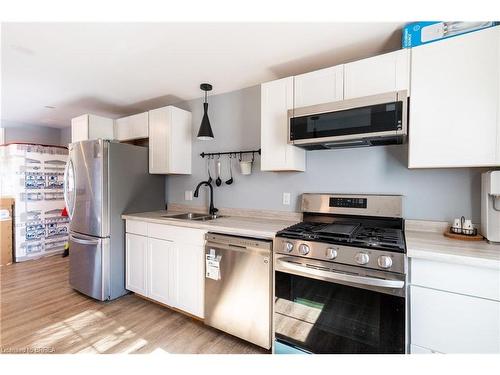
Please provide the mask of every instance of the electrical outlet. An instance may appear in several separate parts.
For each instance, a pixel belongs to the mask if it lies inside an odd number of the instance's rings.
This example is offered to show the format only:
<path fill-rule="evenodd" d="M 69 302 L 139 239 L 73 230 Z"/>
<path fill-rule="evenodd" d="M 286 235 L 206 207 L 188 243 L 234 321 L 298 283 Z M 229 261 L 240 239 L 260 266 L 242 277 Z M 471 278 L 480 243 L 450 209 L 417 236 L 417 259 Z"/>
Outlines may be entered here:
<path fill-rule="evenodd" d="M 186 201 L 190 201 L 193 200 L 193 191 L 187 190 L 185 192 L 185 199 Z"/>
<path fill-rule="evenodd" d="M 290 205 L 291 195 L 290 193 L 283 193 L 283 205 Z"/>

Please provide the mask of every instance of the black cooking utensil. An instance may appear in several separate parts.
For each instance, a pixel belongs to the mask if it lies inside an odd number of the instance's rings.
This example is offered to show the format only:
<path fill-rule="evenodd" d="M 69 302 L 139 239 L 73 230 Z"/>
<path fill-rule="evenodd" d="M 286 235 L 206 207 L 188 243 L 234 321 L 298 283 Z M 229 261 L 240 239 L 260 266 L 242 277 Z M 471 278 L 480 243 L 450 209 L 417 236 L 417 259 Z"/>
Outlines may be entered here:
<path fill-rule="evenodd" d="M 208 177 L 209 177 L 207 181 L 210 184 L 212 181 L 212 179 L 210 171 L 210 156 L 208 156 L 207 161 L 207 167 Z"/>
<path fill-rule="evenodd" d="M 219 159 L 217 161 L 217 177 L 215 182 L 216 184 L 216 186 L 221 186 L 222 182 L 220 175 L 221 175 L 221 167 L 220 156 Z"/>
<path fill-rule="evenodd" d="M 230 175 L 230 179 L 229 179 L 225 182 L 227 185 L 231 185 L 234 182 L 232 172 L 232 156 L 230 153 L 229 160 L 229 167 Z"/>

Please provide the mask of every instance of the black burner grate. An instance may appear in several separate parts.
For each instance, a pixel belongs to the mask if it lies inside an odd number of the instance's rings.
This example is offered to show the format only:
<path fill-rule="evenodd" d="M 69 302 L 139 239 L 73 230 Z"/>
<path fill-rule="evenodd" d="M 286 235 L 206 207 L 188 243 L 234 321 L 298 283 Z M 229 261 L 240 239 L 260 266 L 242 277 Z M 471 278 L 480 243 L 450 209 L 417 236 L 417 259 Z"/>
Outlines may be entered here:
<path fill-rule="evenodd" d="M 336 244 L 341 244 L 399 252 L 405 252 L 405 244 L 403 232 L 401 229 L 370 226 L 365 226 L 361 223 L 348 222 L 330 223 L 329 224 L 314 222 L 302 222 L 287 228 L 277 233 L 277 237 L 284 237 L 292 239 L 299 239 Z"/>

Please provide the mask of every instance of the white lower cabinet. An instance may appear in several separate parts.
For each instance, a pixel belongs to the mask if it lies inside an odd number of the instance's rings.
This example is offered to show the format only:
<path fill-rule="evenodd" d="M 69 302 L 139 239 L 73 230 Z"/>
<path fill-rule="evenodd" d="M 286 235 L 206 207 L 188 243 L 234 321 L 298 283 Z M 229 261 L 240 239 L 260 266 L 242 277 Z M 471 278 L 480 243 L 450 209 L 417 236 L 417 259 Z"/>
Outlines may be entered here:
<path fill-rule="evenodd" d="M 147 295 L 147 268 L 148 238 L 144 236 L 128 233 L 126 235 L 126 289 L 143 295 Z"/>
<path fill-rule="evenodd" d="M 427 348 L 444 353 L 500 353 L 500 302 L 415 286 L 411 286 L 410 290 L 411 300 L 411 338 L 412 344 Z"/>
<path fill-rule="evenodd" d="M 151 238 L 148 238 L 148 275 L 149 297 L 162 303 L 172 306 L 177 306 L 177 266 L 177 252 L 173 242 Z"/>
<path fill-rule="evenodd" d="M 191 314 L 200 317 L 204 315 L 204 248 L 202 248 L 200 262 L 200 246 L 192 245 L 188 244 L 179 249 L 179 253 L 177 266 L 178 274 L 176 285 L 178 286 L 177 304 L 178 308 Z"/>
<path fill-rule="evenodd" d="M 500 353 L 500 302 L 497 291 L 500 278 L 500 273 L 499 269 L 474 267 L 457 264 L 418 259 L 411 259 L 410 275 L 411 279 L 410 290 L 410 316 L 411 322 L 410 333 L 411 339 L 410 352 L 415 353 L 427 352 L 450 353 Z"/>
<path fill-rule="evenodd" d="M 146 230 L 145 236 L 130 233 L 126 233 L 126 288 L 151 299 L 201 318 L 204 318 L 204 238 L 206 231 L 169 225 L 142 223 L 141 233 Z M 137 229 L 139 221 L 127 221 L 127 231 Z"/>

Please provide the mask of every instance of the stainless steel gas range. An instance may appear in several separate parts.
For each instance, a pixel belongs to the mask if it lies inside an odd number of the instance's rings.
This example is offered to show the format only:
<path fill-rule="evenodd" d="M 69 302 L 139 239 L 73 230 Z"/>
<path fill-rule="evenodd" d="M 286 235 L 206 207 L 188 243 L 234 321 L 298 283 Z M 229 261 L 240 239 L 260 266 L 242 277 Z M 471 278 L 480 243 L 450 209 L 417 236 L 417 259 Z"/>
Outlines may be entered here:
<path fill-rule="evenodd" d="M 304 221 L 278 232 L 274 242 L 275 293 L 274 314 L 274 353 L 342 353 L 346 354 L 377 353 L 406 353 L 406 251 L 402 213 L 402 195 L 323 194 L 303 194 L 301 203 Z"/>

